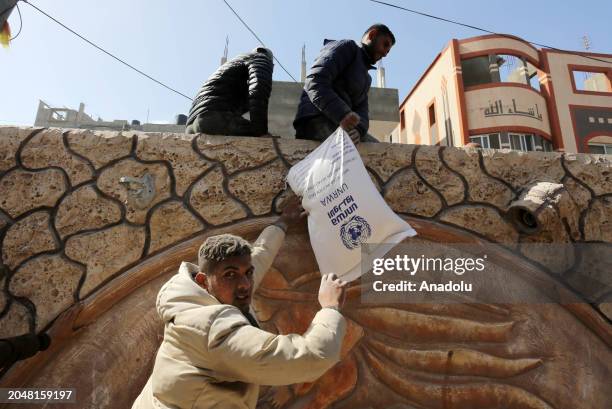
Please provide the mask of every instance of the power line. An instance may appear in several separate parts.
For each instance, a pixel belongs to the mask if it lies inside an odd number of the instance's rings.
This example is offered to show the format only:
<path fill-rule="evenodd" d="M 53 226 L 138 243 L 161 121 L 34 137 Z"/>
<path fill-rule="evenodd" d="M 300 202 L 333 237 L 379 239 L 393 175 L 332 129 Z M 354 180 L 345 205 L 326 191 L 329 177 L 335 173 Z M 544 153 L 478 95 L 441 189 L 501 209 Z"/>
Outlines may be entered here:
<path fill-rule="evenodd" d="M 22 30 L 23 26 L 23 22 L 22 17 L 18 3 L 15 4 L 15 5 L 17 9 L 19 17 L 20 23 L 20 25 L 19 30 L 15 36 L 11 37 L 9 41 L 12 41 L 16 39 L 20 34 Z"/>
<path fill-rule="evenodd" d="M 369 1 L 415 14 L 429 18 L 450 23 L 483 32 L 512 38 L 512 36 L 495 32 L 476 26 L 445 18 L 429 14 L 415 10 L 378 0 L 369 0 Z M 589 59 L 601 62 L 608 64 L 612 64 L 612 62 L 570 51 L 560 49 L 547 45 L 524 39 L 529 43 L 533 45 L 557 51 L 569 53 Z"/>
<path fill-rule="evenodd" d="M 227 6 L 234 14 L 240 21 L 251 33 L 259 42 L 262 46 L 267 48 L 267 47 L 257 34 L 253 31 L 234 9 L 226 0 L 222 0 Z M 298 82 L 289 72 L 276 57 L 273 52 L 273 57 L 274 59 L 279 65 L 289 76 L 290 77 L 297 83 Z"/>
<path fill-rule="evenodd" d="M 86 38 L 82 35 L 73 30 L 62 23 L 39 8 L 26 0 L 21 0 L 23 1 L 51 20 L 78 37 L 92 46 L 140 74 L 149 79 L 171 91 L 191 101 L 192 101 L 192 98 L 174 89 L 149 75 L 116 56 Z"/>

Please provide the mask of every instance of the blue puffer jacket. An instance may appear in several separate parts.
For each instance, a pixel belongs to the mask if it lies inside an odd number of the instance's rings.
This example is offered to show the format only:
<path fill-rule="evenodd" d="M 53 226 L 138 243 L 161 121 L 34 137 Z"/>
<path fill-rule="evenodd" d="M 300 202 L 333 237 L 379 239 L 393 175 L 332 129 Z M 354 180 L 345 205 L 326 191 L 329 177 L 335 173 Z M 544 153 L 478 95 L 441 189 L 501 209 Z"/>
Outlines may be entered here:
<path fill-rule="evenodd" d="M 363 46 L 352 40 L 325 40 L 323 49 L 311 68 L 310 72 L 306 79 L 304 88 L 294 123 L 294 126 L 303 120 L 323 114 L 338 125 L 347 113 L 355 111 L 360 116 L 361 121 L 357 127 L 361 135 L 365 135 L 369 129 L 368 95 L 372 80 L 367 70 L 376 68 L 371 65 L 369 56 Z"/>

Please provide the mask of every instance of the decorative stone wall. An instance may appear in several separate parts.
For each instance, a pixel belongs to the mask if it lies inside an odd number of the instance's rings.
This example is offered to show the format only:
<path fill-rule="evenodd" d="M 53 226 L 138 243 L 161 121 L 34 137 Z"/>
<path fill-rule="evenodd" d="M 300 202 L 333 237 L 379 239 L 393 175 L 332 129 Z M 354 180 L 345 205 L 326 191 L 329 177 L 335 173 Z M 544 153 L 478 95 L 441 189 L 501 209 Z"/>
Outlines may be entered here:
<path fill-rule="evenodd" d="M 208 229 L 250 218 L 275 214 L 277 200 L 286 188 L 284 178 L 289 168 L 317 146 L 314 142 L 294 140 L 221 137 L 201 135 L 127 133 L 3 127 L 0 131 L 0 233 L 1 249 L 0 338 L 45 329 L 58 314 L 74 303 L 85 298 L 132 266 L 160 251 Z M 522 242 L 587 242 L 612 243 L 612 163 L 604 156 L 549 153 L 526 153 L 389 144 L 361 144 L 359 150 L 373 180 L 390 206 L 399 214 L 432 220 L 465 229 L 488 240 L 515 247 Z M 554 208 L 560 223 L 551 223 L 535 236 L 522 233 L 507 219 L 508 207 L 528 185 L 538 181 L 562 184 L 570 199 L 563 208 Z M 123 177 L 142 178 L 147 173 L 154 179 L 154 195 L 146 206 L 136 207 L 129 197 L 129 189 L 118 180 Z M 602 312 L 610 314 L 611 293 L 601 293 L 598 300 Z"/>
<path fill-rule="evenodd" d="M 0 338 L 48 330 L 52 339 L 52 349 L 13 367 L 0 381 L 0 386 L 77 386 L 80 408 L 129 408 L 147 377 L 162 334 L 153 303 L 157 290 L 182 260 L 193 258 L 204 235 L 227 230 L 251 239 L 273 218 L 286 189 L 284 179 L 289 168 L 317 146 L 313 141 L 220 137 L 200 135 L 127 133 L 0 127 Z M 540 262 L 523 245 L 531 243 L 589 243 L 596 251 L 577 258 L 588 261 L 612 249 L 612 165 L 609 157 L 552 153 L 525 153 L 391 144 L 363 144 L 358 147 L 371 178 L 390 206 L 410 221 L 420 235 L 414 240 L 495 242 L 514 252 L 516 265 L 537 283 L 559 282 L 596 300 L 565 307 L 557 304 L 529 305 L 420 305 L 363 307 L 359 302 L 358 286 L 350 289 L 344 313 L 350 325 L 342 349 L 342 361 L 315 383 L 262 390 L 259 407 L 324 409 L 329 407 L 458 408 L 600 408 L 612 399 L 608 386 L 612 367 L 612 294 L 608 291 L 609 271 L 586 281 L 556 254 L 560 267 L 543 275 L 524 259 Z M 281 333 L 304 332 L 316 310 L 317 267 L 304 226 L 290 234 L 253 301 L 265 329 Z M 540 229 L 528 232 L 511 218 L 518 204 L 526 203 L 525 194 L 538 195 L 536 182 L 549 182 L 554 187 L 535 212 Z"/>

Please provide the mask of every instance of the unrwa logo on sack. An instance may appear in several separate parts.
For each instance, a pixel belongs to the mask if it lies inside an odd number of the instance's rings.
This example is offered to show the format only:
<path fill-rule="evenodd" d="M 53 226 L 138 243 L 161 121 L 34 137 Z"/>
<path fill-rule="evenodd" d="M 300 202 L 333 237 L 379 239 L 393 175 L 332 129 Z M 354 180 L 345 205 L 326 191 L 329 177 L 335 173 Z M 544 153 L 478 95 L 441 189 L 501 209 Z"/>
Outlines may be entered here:
<path fill-rule="evenodd" d="M 350 250 L 357 248 L 371 236 L 372 230 L 370 226 L 366 220 L 359 216 L 354 216 L 343 224 L 340 230 L 340 234 L 343 244 Z"/>

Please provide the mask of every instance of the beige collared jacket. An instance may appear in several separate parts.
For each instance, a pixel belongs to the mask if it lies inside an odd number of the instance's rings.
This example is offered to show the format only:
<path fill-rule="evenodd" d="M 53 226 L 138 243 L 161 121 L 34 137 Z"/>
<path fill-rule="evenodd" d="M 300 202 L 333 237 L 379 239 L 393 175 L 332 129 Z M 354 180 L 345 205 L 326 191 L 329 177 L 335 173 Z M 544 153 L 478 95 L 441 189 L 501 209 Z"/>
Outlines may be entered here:
<path fill-rule="evenodd" d="M 177 273 L 161 289 L 157 298 L 157 310 L 165 325 L 164 338 L 158 351 L 151 376 L 133 405 L 131 409 L 151 409 L 156 408 L 171 409 L 252 409 L 256 406 L 260 385 L 284 385 L 314 381 L 339 361 L 341 344 L 346 328 L 346 322 L 342 315 L 334 309 L 322 309 L 317 313 L 305 334 L 279 335 L 267 332 L 252 326 L 239 309 L 231 305 L 222 304 L 193 281 L 192 274 L 198 270 L 196 265 L 184 262 Z M 254 245 L 252 256 L 255 289 L 271 265 L 284 239 L 284 232 L 276 226 L 270 226 L 263 231 Z"/>

